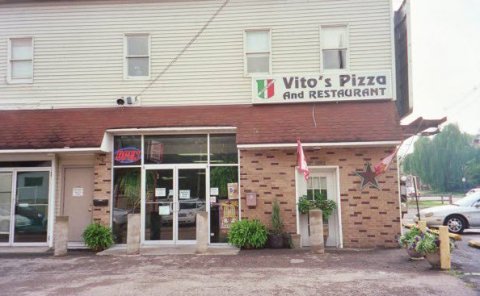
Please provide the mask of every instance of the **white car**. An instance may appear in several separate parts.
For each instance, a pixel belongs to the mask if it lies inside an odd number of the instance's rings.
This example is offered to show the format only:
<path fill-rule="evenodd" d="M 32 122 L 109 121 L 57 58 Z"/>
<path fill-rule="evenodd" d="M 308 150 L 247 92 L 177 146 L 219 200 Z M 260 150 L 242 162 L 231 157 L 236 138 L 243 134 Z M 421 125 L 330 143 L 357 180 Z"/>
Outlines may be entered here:
<path fill-rule="evenodd" d="M 473 188 L 466 193 L 466 195 L 470 195 L 471 194 L 480 192 L 480 187 L 476 187 L 478 188 Z"/>
<path fill-rule="evenodd" d="M 459 234 L 468 228 L 480 228 L 480 192 L 476 192 L 468 195 L 461 199 L 451 205 L 438 206 L 420 210 L 420 219 L 426 221 L 428 226 L 438 227 L 439 226 L 444 225 L 448 226 L 450 232 Z"/>

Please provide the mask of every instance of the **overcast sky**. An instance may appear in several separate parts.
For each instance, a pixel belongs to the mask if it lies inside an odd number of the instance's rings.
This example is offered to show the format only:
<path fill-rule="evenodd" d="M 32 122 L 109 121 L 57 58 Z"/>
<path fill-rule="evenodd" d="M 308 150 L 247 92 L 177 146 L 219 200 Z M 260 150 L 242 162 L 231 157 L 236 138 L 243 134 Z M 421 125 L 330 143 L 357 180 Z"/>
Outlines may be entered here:
<path fill-rule="evenodd" d="M 413 88 L 414 113 L 404 121 L 409 122 L 420 115 L 426 118 L 440 118 L 447 115 L 448 122 L 457 123 L 463 131 L 475 134 L 480 131 L 480 0 L 411 0 L 411 21 Z M 402 0 L 393 0 L 395 8 L 401 4 Z"/>

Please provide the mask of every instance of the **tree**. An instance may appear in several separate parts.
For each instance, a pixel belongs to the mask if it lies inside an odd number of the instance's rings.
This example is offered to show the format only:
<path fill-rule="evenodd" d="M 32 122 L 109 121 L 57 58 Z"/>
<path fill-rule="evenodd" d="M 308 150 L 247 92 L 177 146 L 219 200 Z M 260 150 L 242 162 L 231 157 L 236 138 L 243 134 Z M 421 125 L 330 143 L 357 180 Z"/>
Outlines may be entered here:
<path fill-rule="evenodd" d="M 420 138 L 414 145 L 414 152 L 406 157 L 403 168 L 406 173 L 410 173 L 419 176 L 423 183 L 429 184 L 434 191 L 454 191 L 463 190 L 463 184 L 462 179 L 468 171 L 472 173 L 472 177 L 476 176 L 475 169 L 479 162 L 474 160 L 479 151 L 472 146 L 472 136 L 461 132 L 457 125 L 449 124 L 443 128 L 440 134 L 436 135 L 431 139 L 427 137 Z M 467 165 L 470 161 L 474 164 Z"/>

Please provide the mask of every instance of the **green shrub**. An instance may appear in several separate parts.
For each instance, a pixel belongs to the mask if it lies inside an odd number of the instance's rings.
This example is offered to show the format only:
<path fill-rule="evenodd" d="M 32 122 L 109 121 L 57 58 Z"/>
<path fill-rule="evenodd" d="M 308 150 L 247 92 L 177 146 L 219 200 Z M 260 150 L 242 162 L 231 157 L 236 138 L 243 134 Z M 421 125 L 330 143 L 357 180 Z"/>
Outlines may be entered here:
<path fill-rule="evenodd" d="M 267 230 L 264 224 L 257 220 L 242 220 L 236 222 L 232 224 L 230 230 L 228 234 L 228 242 L 237 247 L 244 248 L 260 248 L 264 247 L 267 241 L 268 235 Z"/>
<path fill-rule="evenodd" d="M 111 229 L 97 223 L 93 223 L 88 226 L 84 231 L 82 236 L 86 245 L 91 249 L 97 252 L 104 250 L 110 247 L 114 243 L 113 236 Z"/>

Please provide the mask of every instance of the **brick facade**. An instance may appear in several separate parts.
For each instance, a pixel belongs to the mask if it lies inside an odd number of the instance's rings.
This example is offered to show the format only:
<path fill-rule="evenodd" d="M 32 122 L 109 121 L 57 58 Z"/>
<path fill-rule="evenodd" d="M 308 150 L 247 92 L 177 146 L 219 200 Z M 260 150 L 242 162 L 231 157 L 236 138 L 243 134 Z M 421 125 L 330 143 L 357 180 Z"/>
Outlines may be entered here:
<path fill-rule="evenodd" d="M 324 165 L 339 166 L 340 176 L 340 191 L 343 238 L 344 247 L 360 248 L 379 247 L 393 247 L 398 246 L 396 240 L 400 233 L 400 218 L 398 188 L 398 175 L 396 162 L 392 164 L 387 172 L 377 178 L 380 190 L 371 186 L 360 189 L 360 177 L 356 175 L 354 171 L 363 171 L 365 163 L 376 163 L 393 151 L 394 148 L 370 148 L 353 148 L 309 150 L 304 150 L 309 166 L 320 166 Z M 296 154 L 295 149 L 274 149 L 272 150 L 242 150 L 240 155 L 242 218 L 257 218 L 269 226 L 273 200 L 278 199 L 287 232 L 296 233 L 296 195 L 295 178 Z M 257 192 L 257 206 L 248 208 L 245 203 L 245 195 L 249 192 Z"/>
<path fill-rule="evenodd" d="M 95 155 L 94 178 L 94 200 L 106 200 L 109 202 L 101 206 L 93 206 L 93 221 L 100 223 L 106 226 L 110 226 L 110 217 L 111 189 L 111 177 L 112 163 L 111 161 L 112 157 L 110 153 L 103 153 Z"/>

